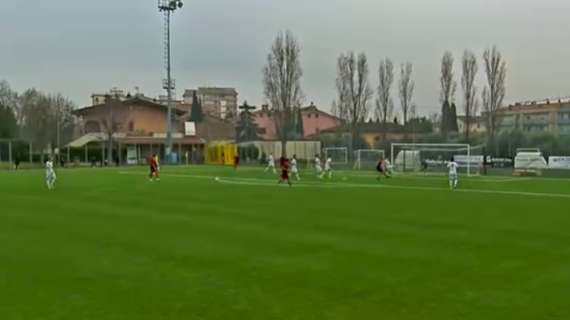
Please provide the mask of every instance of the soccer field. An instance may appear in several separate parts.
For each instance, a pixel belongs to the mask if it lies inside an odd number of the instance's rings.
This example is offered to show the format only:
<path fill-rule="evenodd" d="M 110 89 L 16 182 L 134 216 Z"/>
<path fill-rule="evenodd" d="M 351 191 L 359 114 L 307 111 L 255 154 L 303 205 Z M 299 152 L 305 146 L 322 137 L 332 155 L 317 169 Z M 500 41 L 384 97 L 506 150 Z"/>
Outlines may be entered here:
<path fill-rule="evenodd" d="M 49 192 L 44 186 L 44 171 L 0 172 L 0 319 L 264 319 L 570 319 L 570 179 L 487 177 L 461 178 L 459 191 L 449 192 L 446 176 L 402 176 L 377 183 L 374 174 L 352 171 L 338 172 L 332 181 L 319 181 L 306 170 L 304 180 L 291 187 L 276 185 L 277 178 L 258 168 L 242 168 L 237 172 L 228 167 L 164 167 L 160 182 L 148 182 L 146 168 L 118 169 L 81 169 L 59 170 L 57 189 Z"/>

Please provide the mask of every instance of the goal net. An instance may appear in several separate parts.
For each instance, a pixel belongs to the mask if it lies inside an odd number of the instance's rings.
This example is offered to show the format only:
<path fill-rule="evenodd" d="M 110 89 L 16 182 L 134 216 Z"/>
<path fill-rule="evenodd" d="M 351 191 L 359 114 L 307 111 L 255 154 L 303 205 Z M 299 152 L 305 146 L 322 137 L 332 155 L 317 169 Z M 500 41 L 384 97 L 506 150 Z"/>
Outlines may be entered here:
<path fill-rule="evenodd" d="M 378 162 L 381 158 L 385 158 L 385 151 L 378 149 L 362 149 L 354 151 L 354 169 L 359 170 L 375 170 L 376 166 Z"/>
<path fill-rule="evenodd" d="M 447 173 L 447 165 L 452 159 L 459 165 L 459 172 L 469 175 L 478 174 L 483 165 L 484 159 L 482 152 L 482 146 L 473 147 L 468 144 L 430 144 L 426 143 L 422 144 L 394 143 L 391 147 L 391 162 L 396 172 L 406 172 L 430 174 L 443 174 Z"/>
<path fill-rule="evenodd" d="M 333 147 L 329 148 L 324 148 L 323 150 L 325 157 L 325 162 L 329 157 L 332 159 L 333 163 L 340 164 L 348 164 L 348 148 L 344 147 Z"/>

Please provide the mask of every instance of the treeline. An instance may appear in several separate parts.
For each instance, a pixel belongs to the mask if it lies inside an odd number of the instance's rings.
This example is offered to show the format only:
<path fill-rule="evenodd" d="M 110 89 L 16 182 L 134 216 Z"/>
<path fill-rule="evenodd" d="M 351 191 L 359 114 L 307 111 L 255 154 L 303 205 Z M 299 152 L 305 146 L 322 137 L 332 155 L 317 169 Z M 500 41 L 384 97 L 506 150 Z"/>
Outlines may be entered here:
<path fill-rule="evenodd" d="M 371 118 L 382 124 L 399 123 L 408 129 L 410 120 L 418 118 L 419 110 L 414 98 L 415 86 L 412 62 L 402 62 L 396 71 L 392 59 L 388 57 L 380 59 L 376 75 L 377 82 L 371 81 L 368 58 L 364 52 L 357 54 L 351 51 L 337 58 L 337 76 L 336 80 L 337 98 L 333 101 L 332 112 L 346 123 L 354 136 L 360 124 Z M 506 90 L 506 64 L 501 53 L 496 47 L 485 49 L 481 57 L 484 76 L 484 83 L 477 85 L 477 78 L 479 67 L 477 56 L 471 50 L 465 50 L 462 56 L 460 82 L 461 86 L 461 99 L 456 99 L 457 85 L 454 55 L 449 51 L 445 52 L 441 60 L 440 91 L 441 111 L 432 115 L 429 119 L 439 131 L 441 142 L 450 139 L 449 134 L 463 134 L 466 142 L 471 140 L 470 134 L 479 114 L 484 115 L 487 132 L 488 145 L 496 146 L 497 111 L 502 105 Z M 459 132 L 458 117 L 459 112 L 463 113 L 463 132 Z M 399 103 L 399 111 L 395 111 L 395 105 L 393 96 L 397 96 Z"/>
<path fill-rule="evenodd" d="M 76 107 L 72 101 L 59 93 L 46 93 L 32 88 L 20 93 L 12 89 L 7 81 L 1 80 L 0 85 L 0 139 L 19 140 L 32 143 L 34 150 L 43 152 L 50 147 L 50 152 L 56 148 L 60 148 L 71 140 L 77 127 L 77 121 L 72 112 Z"/>
<path fill-rule="evenodd" d="M 463 132 L 466 142 L 470 141 L 471 128 L 474 124 L 479 112 L 483 115 L 487 132 L 488 144 L 492 148 L 496 146 L 496 139 L 498 122 L 497 113 L 503 102 L 506 92 L 506 84 L 507 68 L 506 63 L 497 47 L 492 47 L 485 50 L 482 55 L 482 60 L 484 76 L 483 90 L 479 91 L 477 83 L 477 76 L 479 68 L 476 55 L 471 51 L 465 49 L 461 62 L 461 82 L 463 111 L 465 124 Z M 448 51 L 442 56 L 440 82 L 441 86 L 440 101 L 442 105 L 440 117 L 440 132 L 445 141 L 449 133 L 458 133 L 457 110 L 455 95 L 457 86 L 454 69 L 454 58 L 452 52 Z"/>

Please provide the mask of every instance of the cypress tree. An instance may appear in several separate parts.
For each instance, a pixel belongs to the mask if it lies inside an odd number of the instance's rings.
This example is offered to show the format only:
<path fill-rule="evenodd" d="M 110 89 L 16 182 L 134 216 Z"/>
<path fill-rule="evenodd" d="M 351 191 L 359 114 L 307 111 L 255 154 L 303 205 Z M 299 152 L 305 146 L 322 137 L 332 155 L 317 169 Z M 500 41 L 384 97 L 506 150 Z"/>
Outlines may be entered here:
<path fill-rule="evenodd" d="M 239 107 L 242 111 L 239 115 L 239 120 L 236 128 L 236 132 L 237 140 L 240 142 L 254 141 L 259 139 L 257 132 L 258 127 L 254 120 L 253 115 L 249 110 L 255 108 L 250 106 L 244 101 L 244 105 Z"/>
<path fill-rule="evenodd" d="M 202 122 L 203 120 L 203 114 L 201 102 L 198 98 L 195 91 L 194 91 L 193 95 L 193 99 L 191 111 L 190 120 L 196 123 Z"/>
<path fill-rule="evenodd" d="M 448 131 L 451 132 L 457 132 L 459 131 L 458 127 L 457 118 L 457 109 L 455 103 L 453 103 L 450 108 L 449 115 L 449 122 Z"/>
<path fill-rule="evenodd" d="M 301 108 L 299 108 L 297 110 L 297 114 L 296 129 L 295 131 L 299 138 L 304 138 L 304 126 L 302 113 Z"/>
<path fill-rule="evenodd" d="M 443 137 L 446 138 L 449 131 L 450 130 L 449 125 L 450 124 L 449 117 L 450 109 L 449 105 L 447 101 L 445 101 L 442 105 L 440 131 Z"/>

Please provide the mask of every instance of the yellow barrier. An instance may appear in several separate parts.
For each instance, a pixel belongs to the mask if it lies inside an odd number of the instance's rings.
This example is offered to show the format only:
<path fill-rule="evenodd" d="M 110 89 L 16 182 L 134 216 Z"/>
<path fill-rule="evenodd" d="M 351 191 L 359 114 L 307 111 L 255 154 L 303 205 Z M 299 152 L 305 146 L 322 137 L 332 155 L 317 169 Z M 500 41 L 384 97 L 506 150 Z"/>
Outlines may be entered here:
<path fill-rule="evenodd" d="M 218 142 L 220 143 L 212 143 L 207 146 L 207 153 L 206 162 L 209 164 L 232 165 L 234 164 L 234 159 L 238 152 L 238 147 L 236 144 L 232 143 Z"/>

